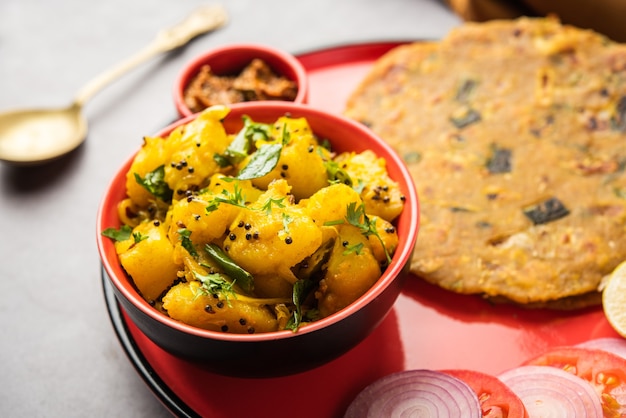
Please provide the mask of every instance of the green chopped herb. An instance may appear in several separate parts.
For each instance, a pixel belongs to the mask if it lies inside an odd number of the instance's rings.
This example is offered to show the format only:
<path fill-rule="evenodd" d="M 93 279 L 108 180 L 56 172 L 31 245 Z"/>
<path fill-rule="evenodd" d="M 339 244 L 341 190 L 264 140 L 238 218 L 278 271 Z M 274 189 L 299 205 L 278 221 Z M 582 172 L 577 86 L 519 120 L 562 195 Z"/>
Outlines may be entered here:
<path fill-rule="evenodd" d="M 328 139 L 323 139 L 319 141 L 318 141 L 320 146 L 325 149 L 329 151 L 332 151 L 332 145 Z"/>
<path fill-rule="evenodd" d="M 488 160 L 486 164 L 487 168 L 491 174 L 495 174 L 506 173 L 511 172 L 511 161 L 512 151 L 507 148 L 500 148 L 493 144 L 492 147 L 492 155 Z"/>
<path fill-rule="evenodd" d="M 173 192 L 165 181 L 165 168 L 163 164 L 154 170 L 146 174 L 143 179 L 138 173 L 134 173 L 135 180 L 143 187 L 157 198 L 165 202 L 172 200 Z"/>
<path fill-rule="evenodd" d="M 284 144 L 274 143 L 270 144 L 262 145 L 253 155 L 248 164 L 241 170 L 237 176 L 238 179 L 243 180 L 253 179 L 262 177 L 271 172 L 277 166 L 280 156 Z"/>
<path fill-rule="evenodd" d="M 558 198 L 552 197 L 540 203 L 523 209 L 523 213 L 532 221 L 534 225 L 538 225 L 548 223 L 559 219 L 569 215 L 570 212 Z"/>
<path fill-rule="evenodd" d="M 324 222 L 324 226 L 334 226 L 343 224 L 346 222 L 342 219 L 335 219 L 337 220 L 333 220 Z"/>
<path fill-rule="evenodd" d="M 303 315 L 302 305 L 309 295 L 315 288 L 315 283 L 311 280 L 296 280 L 294 284 L 292 294 L 292 299 L 295 309 L 291 317 L 284 328 L 295 332 L 298 330 L 305 318 Z"/>
<path fill-rule="evenodd" d="M 215 153 L 213 156 L 213 160 L 216 162 L 219 167 L 223 168 L 228 167 L 232 165 L 231 161 L 223 155 Z"/>
<path fill-rule="evenodd" d="M 266 214 L 270 214 L 272 211 L 272 205 L 273 205 L 279 208 L 284 208 L 285 206 L 284 202 L 284 198 L 275 199 L 270 197 L 267 201 L 263 204 L 262 209 Z"/>
<path fill-rule="evenodd" d="M 213 196 L 211 202 L 207 205 L 205 209 L 208 214 L 218 209 L 220 204 L 224 203 L 243 208 L 247 208 L 246 204 L 246 199 L 241 188 L 237 182 L 233 187 L 233 192 L 223 189 L 220 194 Z"/>
<path fill-rule="evenodd" d="M 626 96 L 622 96 L 619 100 L 616 105 L 615 112 L 614 116 L 612 116 L 611 121 L 611 128 L 616 131 L 622 132 L 626 132 Z"/>
<path fill-rule="evenodd" d="M 421 153 L 414 151 L 407 153 L 404 156 L 404 161 L 408 164 L 413 164 L 417 163 L 421 161 L 422 157 Z"/>
<path fill-rule="evenodd" d="M 246 158 L 250 153 L 253 148 L 256 141 L 261 140 L 269 140 L 272 125 L 268 124 L 254 122 L 249 116 L 243 116 L 242 118 L 244 125 L 227 148 L 223 155 L 218 154 L 214 155 L 214 159 L 220 167 L 224 167 L 237 164 Z"/>
<path fill-rule="evenodd" d="M 229 306 L 231 306 L 230 299 L 232 297 L 236 299 L 236 294 L 233 289 L 233 282 L 230 282 L 221 275 L 216 273 L 212 274 L 204 275 L 194 271 L 194 277 L 202 283 L 196 295 L 196 298 L 202 295 L 209 296 L 220 294 L 224 297 Z"/>
<path fill-rule="evenodd" d="M 357 207 L 355 202 L 351 202 L 347 208 L 347 214 L 345 219 L 340 219 L 328 221 L 324 223 L 324 226 L 332 226 L 344 224 L 347 220 L 349 224 L 358 228 L 364 237 L 374 236 L 379 240 L 385 253 L 387 264 L 391 264 L 391 257 L 387 248 L 383 240 L 380 236 L 376 228 L 376 220 L 372 221 L 365 212 L 365 205 L 363 202 Z"/>
<path fill-rule="evenodd" d="M 348 245 L 346 248 L 343 253 L 344 256 L 347 256 L 353 253 L 357 255 L 360 255 L 363 249 L 364 245 L 363 243 L 356 243 L 358 244 Z"/>
<path fill-rule="evenodd" d="M 457 129 L 462 129 L 481 120 L 481 114 L 476 110 L 472 109 L 468 109 L 462 116 L 454 116 L 450 117 L 450 120 Z"/>
<path fill-rule="evenodd" d="M 621 188 L 615 187 L 613 190 L 615 195 L 618 197 L 622 199 L 626 199 L 626 188 Z"/>
<path fill-rule="evenodd" d="M 222 269 L 225 273 L 227 275 L 233 279 L 233 283 L 237 283 L 243 290 L 249 293 L 253 291 L 254 287 L 254 280 L 252 275 L 237 264 L 218 246 L 214 244 L 205 244 L 205 250 Z"/>
<path fill-rule="evenodd" d="M 306 258 L 295 267 L 294 273 L 298 279 L 311 279 L 320 275 L 325 268 L 326 264 L 330 258 L 336 240 L 332 238 L 326 240 L 315 252 Z"/>
<path fill-rule="evenodd" d="M 135 244 L 139 243 L 140 242 L 149 238 L 149 236 L 141 234 L 140 232 L 133 232 L 132 234 Z"/>
<path fill-rule="evenodd" d="M 289 224 L 291 224 L 294 220 L 291 216 L 284 212 L 282 214 L 282 218 L 283 228 L 285 232 L 285 233 L 289 234 L 290 233 L 289 228 Z"/>
<path fill-rule="evenodd" d="M 366 186 L 362 179 L 358 179 L 357 184 L 352 186 L 352 189 L 356 191 L 359 194 L 361 194 L 365 188 Z"/>
<path fill-rule="evenodd" d="M 177 231 L 181 238 L 181 243 L 182 247 L 188 251 L 190 255 L 196 257 L 198 254 L 196 250 L 194 245 L 190 239 L 191 231 L 185 228 L 182 228 Z"/>
<path fill-rule="evenodd" d="M 455 101 L 463 102 L 467 101 L 474 91 L 477 84 L 476 80 L 470 79 L 465 79 L 461 84 L 457 90 L 455 97 Z"/>
<path fill-rule="evenodd" d="M 375 220 L 373 221 L 369 218 L 365 212 L 365 205 L 363 202 L 357 207 L 355 202 L 351 202 L 348 206 L 346 219 L 348 223 L 358 228 L 365 237 L 374 236 L 379 240 L 385 253 L 387 264 L 391 264 L 391 257 L 384 242 L 378 233 Z"/>
<path fill-rule="evenodd" d="M 115 241 L 124 241 L 130 238 L 132 230 L 128 225 L 124 225 L 117 229 L 111 227 L 106 229 L 102 231 L 102 235 L 109 238 L 113 239 Z"/>
<path fill-rule="evenodd" d="M 328 180 L 330 184 L 339 184 L 337 183 L 345 184 L 352 187 L 353 185 L 353 181 L 350 176 L 337 162 L 330 160 L 324 162 L 327 174 Z"/>

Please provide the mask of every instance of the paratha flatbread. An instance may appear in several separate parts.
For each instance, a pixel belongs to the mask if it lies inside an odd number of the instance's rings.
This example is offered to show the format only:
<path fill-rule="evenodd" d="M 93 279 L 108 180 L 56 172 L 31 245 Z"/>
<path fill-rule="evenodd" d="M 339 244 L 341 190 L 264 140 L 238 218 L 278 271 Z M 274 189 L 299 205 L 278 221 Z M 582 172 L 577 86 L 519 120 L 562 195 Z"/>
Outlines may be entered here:
<path fill-rule="evenodd" d="M 554 18 L 519 19 L 463 24 L 439 42 L 418 42 L 397 47 L 378 60 L 347 103 L 345 114 L 367 125 L 397 150 L 410 168 L 419 193 L 422 216 L 420 232 L 411 267 L 413 274 L 452 291 L 534 306 L 573 308 L 600 302 L 598 290 L 603 278 L 626 258 L 626 45 L 614 43 L 594 32 L 563 25 Z"/>

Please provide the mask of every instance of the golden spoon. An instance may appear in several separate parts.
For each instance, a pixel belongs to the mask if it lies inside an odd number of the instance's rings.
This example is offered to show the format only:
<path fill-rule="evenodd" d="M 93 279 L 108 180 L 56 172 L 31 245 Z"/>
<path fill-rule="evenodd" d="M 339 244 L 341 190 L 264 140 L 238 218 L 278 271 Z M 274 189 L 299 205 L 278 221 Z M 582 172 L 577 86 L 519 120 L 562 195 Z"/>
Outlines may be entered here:
<path fill-rule="evenodd" d="M 81 111 L 84 103 L 105 86 L 129 70 L 158 54 L 170 51 L 184 45 L 197 36 L 226 24 L 227 18 L 225 10 L 220 6 L 203 6 L 191 13 L 186 19 L 170 28 L 160 31 L 152 43 L 135 55 L 92 80 L 80 90 L 69 107 L 58 109 L 30 109 L 16 110 L 0 113 L 0 160 L 19 165 L 31 165 L 44 163 L 69 153 L 83 142 L 87 133 L 87 122 Z"/>

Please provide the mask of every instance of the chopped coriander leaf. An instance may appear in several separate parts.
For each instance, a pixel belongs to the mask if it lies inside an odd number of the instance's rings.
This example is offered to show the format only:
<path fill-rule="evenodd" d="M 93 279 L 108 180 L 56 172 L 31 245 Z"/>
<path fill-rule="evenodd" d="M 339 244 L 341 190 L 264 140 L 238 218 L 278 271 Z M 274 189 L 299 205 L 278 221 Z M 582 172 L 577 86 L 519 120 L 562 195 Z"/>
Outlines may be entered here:
<path fill-rule="evenodd" d="M 354 190 L 359 194 L 361 194 L 363 191 L 366 185 L 361 179 L 358 179 L 357 184 L 352 186 L 353 190 Z"/>
<path fill-rule="evenodd" d="M 194 257 L 198 255 L 194 245 L 193 244 L 190 238 L 191 233 L 192 232 L 185 228 L 182 228 L 177 231 L 181 238 L 181 243 L 182 247 L 188 251 L 190 255 L 194 256 Z"/>
<path fill-rule="evenodd" d="M 162 201 L 167 202 L 172 199 L 173 192 L 165 181 L 165 166 L 161 165 L 154 170 L 146 174 L 143 179 L 138 173 L 134 173 L 135 180 L 149 192 Z"/>
<path fill-rule="evenodd" d="M 142 234 L 138 232 L 133 232 L 132 235 L 135 243 L 138 243 L 149 238 L 147 235 L 142 235 Z"/>
<path fill-rule="evenodd" d="M 194 272 L 194 277 L 202 283 L 196 296 L 206 295 L 211 296 L 217 294 L 221 294 L 230 306 L 230 297 L 234 297 L 236 300 L 236 294 L 233 289 L 233 282 L 228 282 L 221 274 L 212 274 L 204 275 Z"/>
<path fill-rule="evenodd" d="M 346 220 L 352 225 L 360 229 L 361 232 L 365 237 L 374 236 L 379 240 L 384 250 L 388 265 L 391 263 L 391 258 L 387 248 L 386 247 L 384 242 L 378 233 L 375 220 L 373 221 L 369 218 L 365 212 L 365 206 L 363 202 L 357 207 L 355 202 L 351 202 L 348 206 L 347 211 Z"/>
<path fill-rule="evenodd" d="M 205 207 L 206 213 L 210 213 L 218 209 L 218 208 L 221 203 L 228 204 L 242 208 L 246 208 L 246 199 L 239 184 L 234 184 L 233 193 L 225 189 L 221 191 L 221 194 L 213 196 L 211 203 Z"/>
<path fill-rule="evenodd" d="M 283 203 L 284 199 L 284 198 L 275 199 L 270 197 L 264 204 L 262 207 L 262 209 L 266 214 L 270 214 L 272 211 L 272 205 L 273 205 L 279 208 L 284 208 L 285 204 Z"/>
<path fill-rule="evenodd" d="M 362 243 L 358 243 L 356 244 L 350 245 L 346 247 L 346 250 L 344 250 L 343 255 L 346 256 L 352 253 L 357 254 L 355 255 L 360 255 L 362 250 L 363 250 L 364 244 Z"/>
<path fill-rule="evenodd" d="M 283 228 L 285 232 L 285 233 L 289 234 L 289 224 L 293 222 L 294 220 L 291 216 L 286 213 L 283 212 L 282 214 L 282 218 Z"/>
<path fill-rule="evenodd" d="M 124 241 L 130 238 L 132 230 L 128 225 L 124 225 L 117 229 L 111 227 L 106 229 L 102 231 L 102 235 L 109 238 L 113 239 L 115 241 Z"/>
<path fill-rule="evenodd" d="M 213 156 L 213 160 L 215 161 L 218 166 L 222 168 L 232 166 L 231 161 L 229 161 L 229 159 L 222 155 L 215 153 Z"/>

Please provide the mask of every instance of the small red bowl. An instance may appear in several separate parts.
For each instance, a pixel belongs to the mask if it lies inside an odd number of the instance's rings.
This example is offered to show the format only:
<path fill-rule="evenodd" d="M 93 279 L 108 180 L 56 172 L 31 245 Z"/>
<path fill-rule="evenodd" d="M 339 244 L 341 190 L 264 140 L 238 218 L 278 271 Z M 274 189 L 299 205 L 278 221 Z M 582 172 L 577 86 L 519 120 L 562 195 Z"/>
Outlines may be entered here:
<path fill-rule="evenodd" d="M 309 89 L 307 73 L 300 61 L 292 55 L 279 49 L 264 45 L 244 43 L 246 44 L 231 44 L 214 48 L 197 57 L 183 67 L 175 81 L 173 95 L 176 108 L 181 117 L 187 117 L 194 113 L 187 105 L 184 99 L 185 91 L 188 85 L 204 65 L 209 65 L 212 72 L 218 75 L 237 74 L 255 58 L 261 59 L 278 75 L 283 76 L 295 82 L 298 89 L 297 94 L 293 102 L 298 103 L 306 103 Z"/>
<path fill-rule="evenodd" d="M 116 208 L 119 202 L 126 197 L 125 181 L 132 157 L 119 169 L 105 192 L 97 216 L 97 241 L 100 258 L 118 301 L 137 327 L 160 347 L 177 356 L 194 362 L 216 373 L 242 377 L 265 377 L 292 374 L 313 368 L 336 358 L 357 345 L 373 331 L 390 311 L 402 289 L 404 281 L 409 275 L 409 266 L 419 229 L 419 206 L 417 193 L 409 172 L 398 155 L 385 143 L 364 126 L 352 120 L 301 104 L 265 101 L 244 103 L 231 106 L 231 111 L 223 122 L 227 131 L 233 133 L 242 128 L 242 116 L 247 115 L 257 122 L 271 123 L 285 114 L 306 118 L 314 132 L 321 138 L 328 139 L 336 152 L 371 150 L 386 160 L 388 173 L 399 185 L 406 199 L 404 210 L 394 222 L 400 241 L 390 264 L 376 283 L 361 297 L 343 310 L 301 328 L 296 332 L 286 331 L 252 334 L 231 334 L 204 330 L 176 321 L 150 306 L 136 290 L 121 266 L 112 240 L 101 235 L 105 228 L 120 226 Z M 176 127 L 194 119 L 193 115 L 169 126 L 156 135 L 165 136 Z"/>

